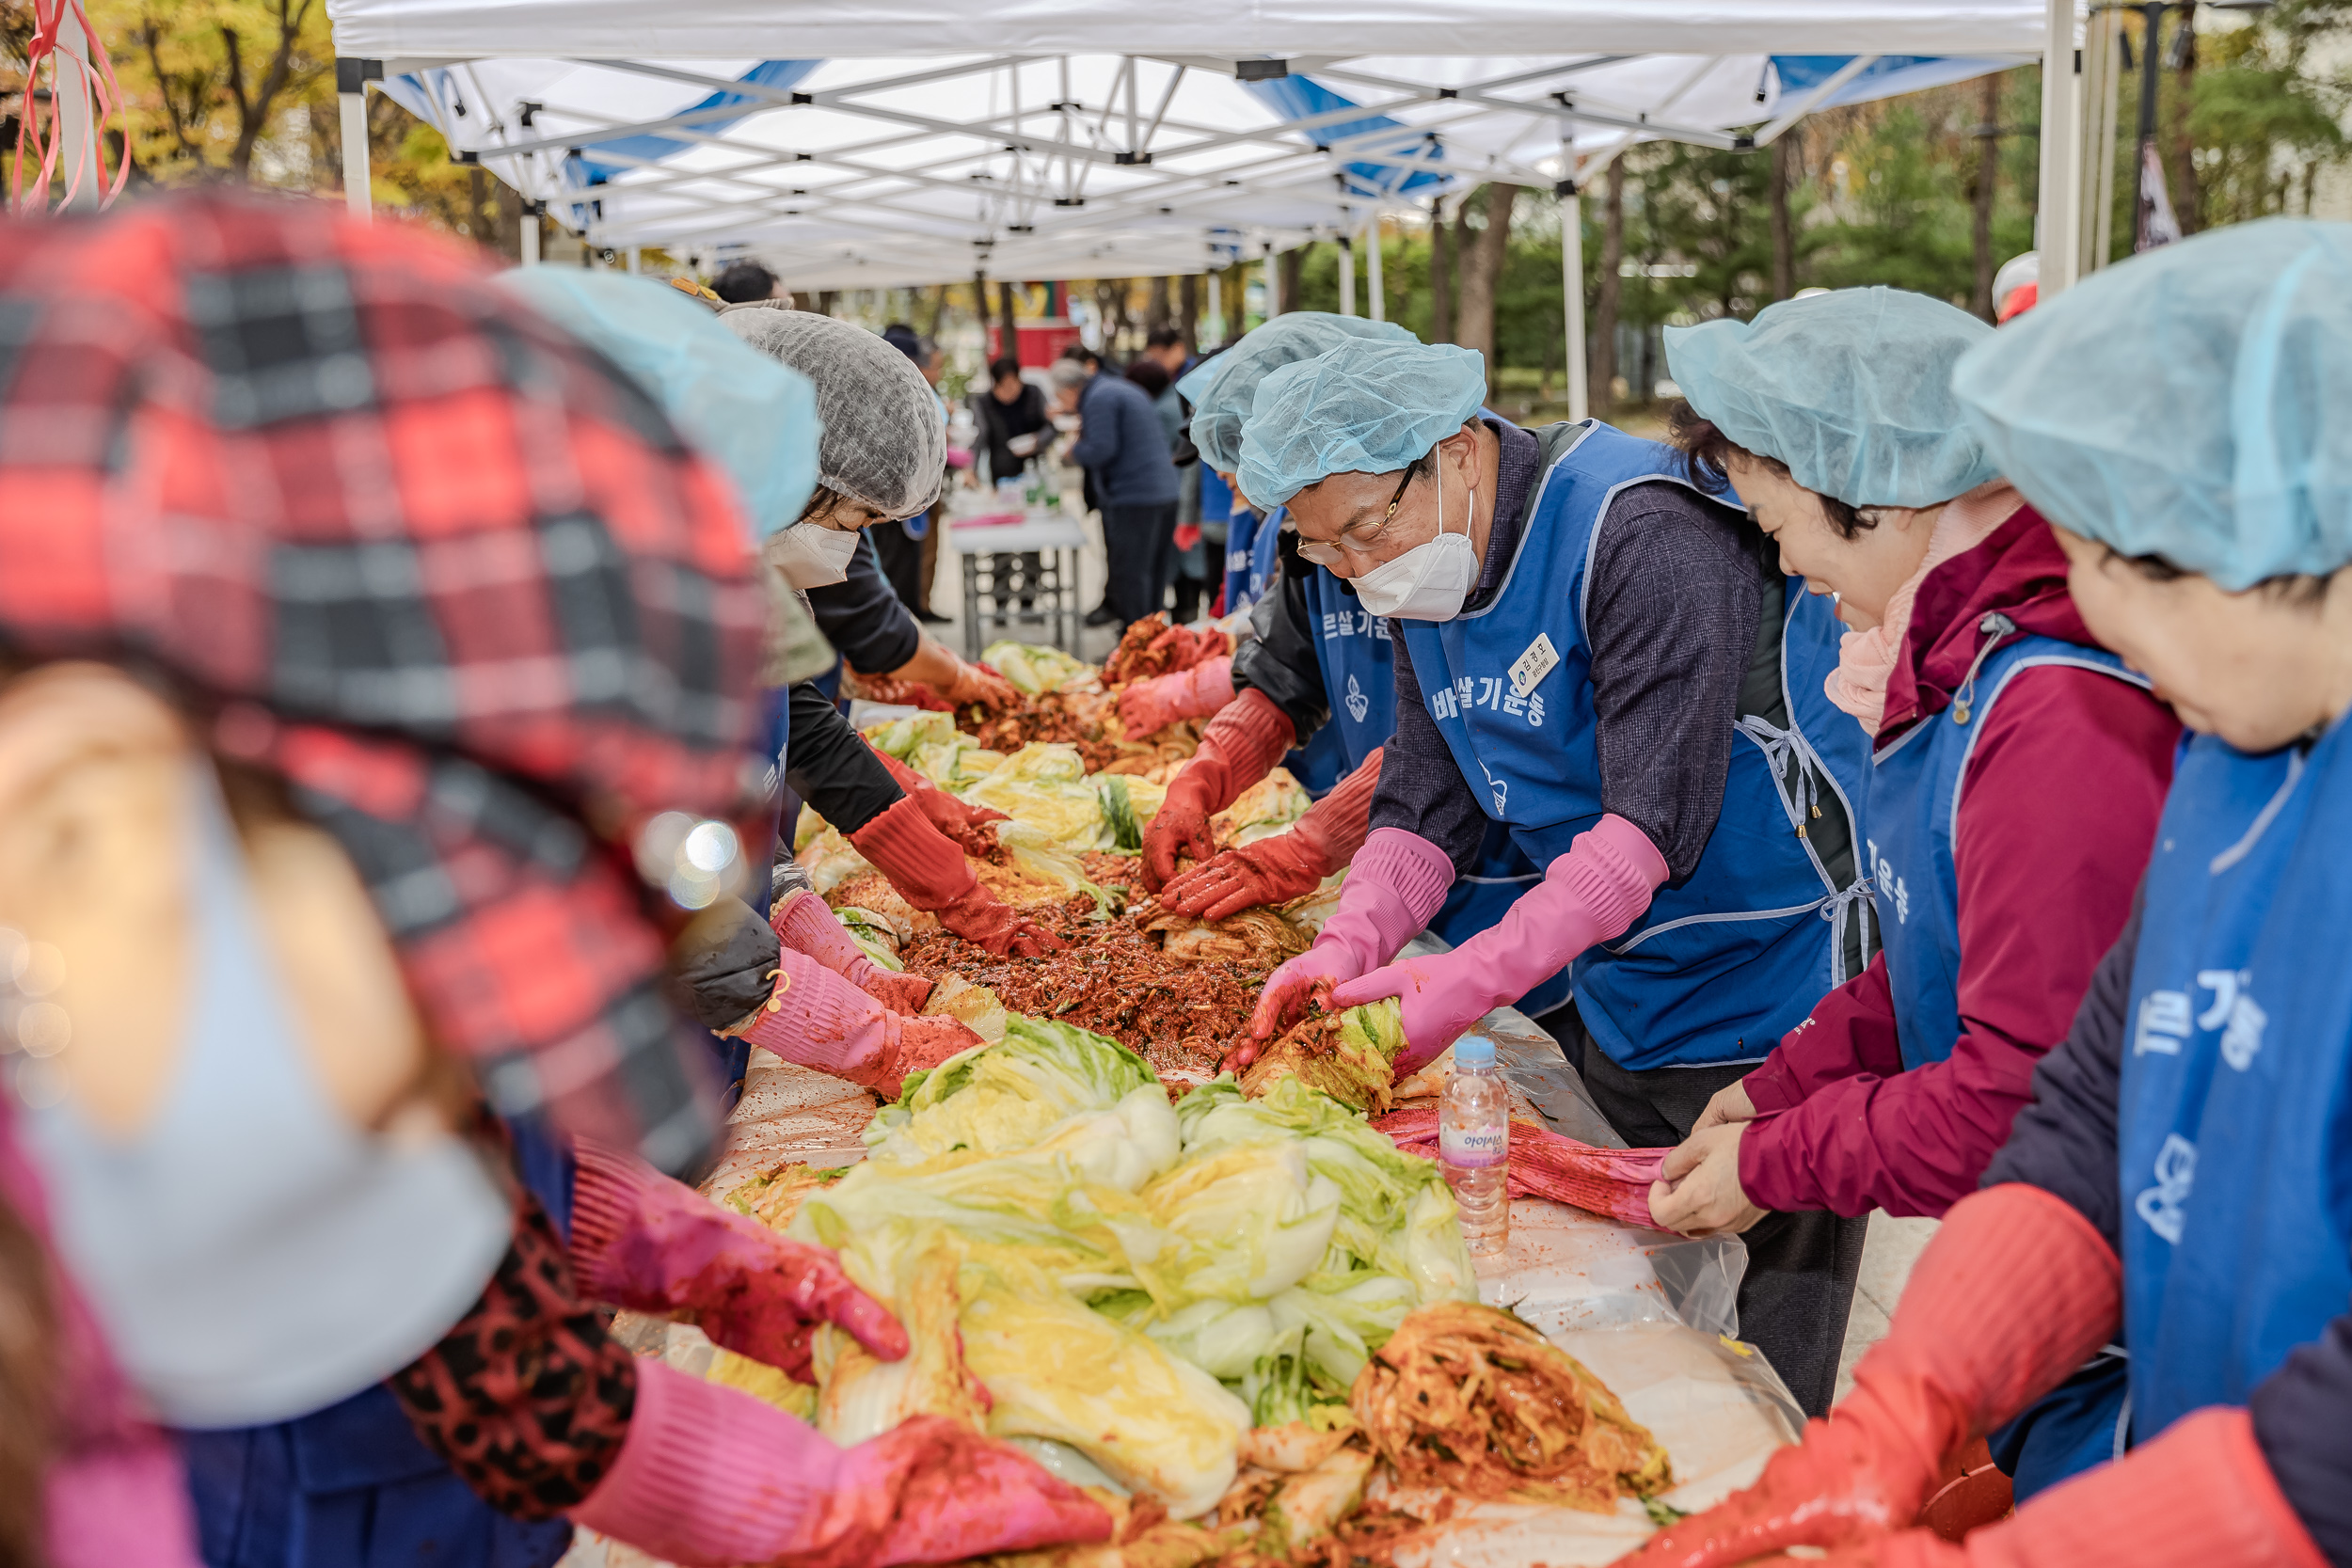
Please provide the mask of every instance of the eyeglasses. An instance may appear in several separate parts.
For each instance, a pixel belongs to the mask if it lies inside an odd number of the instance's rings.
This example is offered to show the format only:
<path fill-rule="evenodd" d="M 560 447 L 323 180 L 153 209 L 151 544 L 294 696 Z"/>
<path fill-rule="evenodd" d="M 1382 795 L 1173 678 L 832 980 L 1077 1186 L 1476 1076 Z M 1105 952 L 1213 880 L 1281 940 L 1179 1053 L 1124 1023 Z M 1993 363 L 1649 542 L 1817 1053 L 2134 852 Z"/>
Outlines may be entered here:
<path fill-rule="evenodd" d="M 1393 518 L 1415 475 L 1415 468 L 1409 465 L 1404 471 L 1399 483 L 1378 522 L 1368 527 L 1360 525 L 1343 530 L 1335 541 L 1327 543 L 1302 540 L 1298 546 L 1298 555 L 1313 563 L 1327 567 L 1338 566 L 1348 554 L 1366 555 L 1375 548 Z"/>

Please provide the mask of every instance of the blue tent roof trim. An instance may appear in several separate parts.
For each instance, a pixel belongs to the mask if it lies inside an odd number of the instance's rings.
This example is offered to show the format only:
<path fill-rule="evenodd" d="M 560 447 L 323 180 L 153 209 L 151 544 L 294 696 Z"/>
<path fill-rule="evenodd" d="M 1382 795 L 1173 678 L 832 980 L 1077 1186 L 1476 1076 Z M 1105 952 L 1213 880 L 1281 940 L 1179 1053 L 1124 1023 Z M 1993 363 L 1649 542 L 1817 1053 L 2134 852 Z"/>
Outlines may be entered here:
<path fill-rule="evenodd" d="M 1304 76 L 1246 81 L 1242 85 L 1264 104 L 1290 121 L 1357 106 L 1354 102 Z M 1395 144 L 1377 148 L 1382 153 L 1399 158 L 1434 160 L 1441 155 L 1442 145 L 1433 134 L 1422 132 L 1388 117 L 1368 113 L 1363 119 L 1322 125 L 1311 134 L 1315 145 L 1391 129 L 1400 134 Z M 1401 169 L 1391 165 L 1353 162 L 1343 165 L 1339 173 L 1350 192 L 1368 197 L 1387 196 L 1449 182 L 1454 178 L 1445 172 Z"/>
<path fill-rule="evenodd" d="M 671 157 L 697 144 L 692 141 L 657 134 L 643 134 L 598 142 L 582 142 L 573 162 L 574 177 L 581 184 L 601 185 L 639 163 Z M 693 120 L 696 130 L 708 135 L 723 135 L 755 109 L 773 106 L 768 96 L 718 90 L 678 111 L 681 116 L 740 104 L 747 106 L 746 116 Z M 822 64 L 821 60 L 779 59 L 760 62 L 736 80 L 777 90 L 787 90 L 804 80 Z M 615 155 L 629 162 L 616 162 L 597 154 Z"/>
<path fill-rule="evenodd" d="M 1970 79 L 2020 63 L 2024 57 L 1882 55 L 1852 77 L 1816 108 L 1824 108 L 1882 99 Z M 1772 55 L 1770 59 L 1785 98 L 1802 98 L 1847 66 L 1854 56 Z"/>

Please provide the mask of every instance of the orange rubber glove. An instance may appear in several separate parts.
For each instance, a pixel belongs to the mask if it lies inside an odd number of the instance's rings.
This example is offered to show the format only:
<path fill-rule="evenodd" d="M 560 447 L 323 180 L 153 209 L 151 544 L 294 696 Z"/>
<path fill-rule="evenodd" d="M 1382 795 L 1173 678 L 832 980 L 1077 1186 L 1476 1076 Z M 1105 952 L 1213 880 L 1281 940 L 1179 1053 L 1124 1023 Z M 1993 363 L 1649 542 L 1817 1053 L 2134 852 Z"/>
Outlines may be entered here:
<path fill-rule="evenodd" d="M 1184 719 L 1214 715 L 1235 699 L 1231 656 L 1215 657 L 1176 673 L 1131 683 L 1119 693 L 1118 709 L 1128 738 L 1141 740 Z"/>
<path fill-rule="evenodd" d="M 1802 1443 L 1775 1453 L 1756 1483 L 1719 1505 L 1667 1528 L 1619 1562 L 1629 1568 L 1728 1568 L 1798 1545 L 1837 1549 L 1866 1548 L 1912 1524 L 1930 1495 L 1947 1453 L 2017 1415 L 2111 1339 L 2122 1322 L 2121 1270 L 2116 1255 L 2087 1219 L 2062 1200 L 2037 1187 L 2007 1183 L 1973 1194 L 1953 1207 L 1914 1270 L 1885 1338 L 1858 1365 L 1852 1392 L 1823 1420 L 1810 1421 Z"/>
<path fill-rule="evenodd" d="M 904 793 L 918 804 L 926 817 L 967 853 L 985 858 L 995 849 L 998 839 L 987 824 L 1009 819 L 1008 814 L 990 808 L 967 804 L 943 790 L 908 765 L 879 750 L 875 753 Z"/>
<path fill-rule="evenodd" d="M 1288 831 L 1221 853 L 1169 880 L 1159 900 L 1163 906 L 1200 919 L 1219 920 L 1248 908 L 1280 903 L 1311 893 L 1325 879 L 1348 863 L 1362 845 L 1369 830 L 1369 813 L 1378 780 L 1381 753 L 1377 749 L 1360 766 L 1347 775 Z"/>
<path fill-rule="evenodd" d="M 1147 889 L 1156 894 L 1175 873 L 1180 855 L 1205 863 L 1216 853 L 1208 817 L 1231 804 L 1246 789 L 1265 776 L 1295 742 L 1292 721 L 1272 700 L 1252 687 L 1221 710 L 1202 736 L 1198 752 L 1171 783 L 1157 812 L 1143 833 L 1144 876 Z"/>
<path fill-rule="evenodd" d="M 2328 1561 L 2278 1486 L 2243 1408 L 2213 1407 L 2192 1413 L 2121 1460 L 2090 1470 L 2034 1497 L 2010 1519 L 1979 1528 L 1957 1545 L 1922 1529 L 1904 1530 L 1860 1547 L 1813 1559 L 1772 1558 L 1773 1563 L 1817 1568 L 1824 1561 L 1849 1568 L 2328 1568 Z"/>
<path fill-rule="evenodd" d="M 980 886 L 962 851 L 932 824 L 912 797 L 899 800 L 849 837 L 850 843 L 913 906 L 934 912 L 946 928 L 999 956 L 1034 957 L 1063 945 L 1051 932 L 1024 917 Z"/>

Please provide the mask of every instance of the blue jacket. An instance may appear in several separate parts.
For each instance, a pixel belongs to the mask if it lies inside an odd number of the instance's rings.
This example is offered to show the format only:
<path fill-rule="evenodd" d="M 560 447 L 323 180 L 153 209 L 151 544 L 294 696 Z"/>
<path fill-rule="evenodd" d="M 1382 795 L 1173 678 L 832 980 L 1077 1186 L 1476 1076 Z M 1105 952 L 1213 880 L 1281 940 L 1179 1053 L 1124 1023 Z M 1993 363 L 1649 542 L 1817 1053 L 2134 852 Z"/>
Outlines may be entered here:
<path fill-rule="evenodd" d="M 1104 507 L 1173 504 L 1178 498 L 1178 476 L 1157 410 L 1148 393 L 1122 376 L 1106 372 L 1095 375 L 1080 391 L 1079 411 L 1085 426 L 1070 459 L 1091 473 L 1099 500 Z"/>

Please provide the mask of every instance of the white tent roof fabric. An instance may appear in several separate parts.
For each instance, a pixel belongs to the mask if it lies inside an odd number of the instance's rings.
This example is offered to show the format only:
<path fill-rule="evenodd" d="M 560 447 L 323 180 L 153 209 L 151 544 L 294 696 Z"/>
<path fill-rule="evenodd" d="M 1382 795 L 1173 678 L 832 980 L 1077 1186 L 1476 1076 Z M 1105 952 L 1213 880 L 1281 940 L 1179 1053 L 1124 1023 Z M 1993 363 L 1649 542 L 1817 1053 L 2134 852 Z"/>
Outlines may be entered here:
<path fill-rule="evenodd" d="M 1637 138 L 1733 146 L 1732 127 L 1760 127 L 1759 141 L 1810 109 L 1963 79 L 2039 55 L 2045 1 L 1625 0 L 1234 3 L 949 6 L 945 0 L 823 0 L 783 7 L 748 0 L 681 0 L 655 8 L 599 0 L 329 0 L 339 54 L 383 59 L 387 91 L 598 246 L 746 247 L 801 289 L 886 287 L 987 276 L 1028 279 L 1195 273 L 1278 245 L 1358 233 L 1378 214 L 1487 179 L 1548 187 L 1565 173 L 1564 141 L 1585 170 Z"/>

